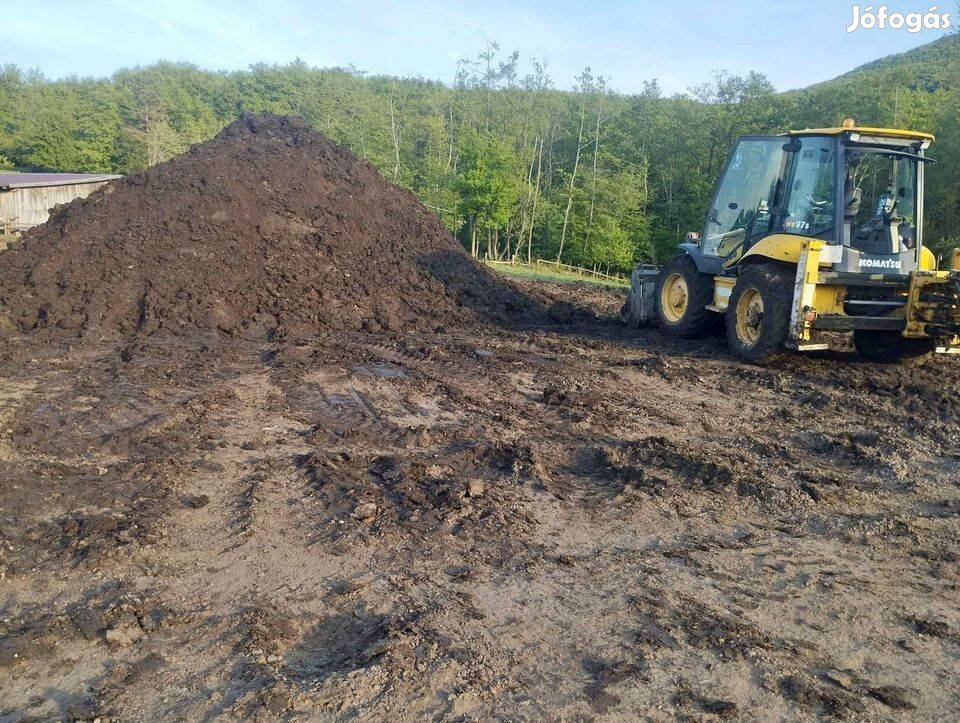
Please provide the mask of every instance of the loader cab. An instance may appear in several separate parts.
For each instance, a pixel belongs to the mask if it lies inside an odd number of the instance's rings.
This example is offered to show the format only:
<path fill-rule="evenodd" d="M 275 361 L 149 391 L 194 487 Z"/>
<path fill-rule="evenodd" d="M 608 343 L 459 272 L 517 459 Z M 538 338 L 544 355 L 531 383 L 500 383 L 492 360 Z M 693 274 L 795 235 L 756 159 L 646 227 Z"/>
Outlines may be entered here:
<path fill-rule="evenodd" d="M 856 128 L 849 124 L 841 128 L 790 132 L 781 136 L 749 136 L 738 139 L 717 188 L 703 229 L 701 253 L 722 259 L 724 268 L 735 264 L 760 240 L 776 233 L 824 240 L 828 246 L 823 256 L 837 272 L 904 275 L 921 267 L 923 190 L 924 152 L 933 138 L 927 134 L 882 129 Z"/>

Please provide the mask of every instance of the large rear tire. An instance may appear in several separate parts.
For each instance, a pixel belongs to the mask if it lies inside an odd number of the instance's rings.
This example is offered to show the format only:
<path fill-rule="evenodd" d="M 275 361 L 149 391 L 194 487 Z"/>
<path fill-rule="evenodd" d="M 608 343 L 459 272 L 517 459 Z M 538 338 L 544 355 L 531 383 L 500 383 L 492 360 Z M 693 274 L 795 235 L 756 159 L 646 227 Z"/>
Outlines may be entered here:
<path fill-rule="evenodd" d="M 795 270 L 772 264 L 757 264 L 742 268 L 730 296 L 725 318 L 728 343 L 731 351 L 738 359 L 758 364 L 783 351 L 788 332 L 794 288 Z"/>
<path fill-rule="evenodd" d="M 912 339 L 901 336 L 899 332 L 879 330 L 854 330 L 853 335 L 854 345 L 859 355 L 874 362 L 889 364 L 920 359 L 935 351 L 935 341 L 924 339 Z"/>
<path fill-rule="evenodd" d="M 682 338 L 694 338 L 704 335 L 713 325 L 716 319 L 715 314 L 706 308 L 713 300 L 714 281 L 711 275 L 702 273 L 698 270 L 692 258 L 687 253 L 682 253 L 664 266 L 658 276 L 655 292 L 656 309 L 661 328 L 672 335 Z"/>

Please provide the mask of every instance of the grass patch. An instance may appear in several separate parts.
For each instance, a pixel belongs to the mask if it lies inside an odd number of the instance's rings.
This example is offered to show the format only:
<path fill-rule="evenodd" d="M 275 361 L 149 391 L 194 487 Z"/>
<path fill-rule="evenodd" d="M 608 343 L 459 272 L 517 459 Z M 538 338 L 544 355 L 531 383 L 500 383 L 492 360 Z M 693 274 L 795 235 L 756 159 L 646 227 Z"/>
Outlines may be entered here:
<path fill-rule="evenodd" d="M 560 268 L 546 264 L 537 264 L 485 262 L 491 269 L 508 276 L 561 283 L 586 283 L 615 288 L 629 288 L 629 279 L 621 279 L 607 278 L 579 272 L 566 268 Z"/>

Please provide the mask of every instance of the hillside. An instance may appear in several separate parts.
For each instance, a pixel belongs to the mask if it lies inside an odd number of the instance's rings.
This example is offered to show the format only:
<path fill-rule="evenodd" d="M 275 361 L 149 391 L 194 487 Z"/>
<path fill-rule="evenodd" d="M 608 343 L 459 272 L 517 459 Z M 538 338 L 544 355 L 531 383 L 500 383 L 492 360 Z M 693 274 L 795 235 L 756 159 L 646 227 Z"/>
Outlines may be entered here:
<path fill-rule="evenodd" d="M 831 80 L 810 86 L 812 88 L 823 88 L 852 81 L 930 92 L 942 89 L 954 89 L 960 85 L 960 34 L 954 33 L 912 50 L 883 57 L 860 66 Z"/>

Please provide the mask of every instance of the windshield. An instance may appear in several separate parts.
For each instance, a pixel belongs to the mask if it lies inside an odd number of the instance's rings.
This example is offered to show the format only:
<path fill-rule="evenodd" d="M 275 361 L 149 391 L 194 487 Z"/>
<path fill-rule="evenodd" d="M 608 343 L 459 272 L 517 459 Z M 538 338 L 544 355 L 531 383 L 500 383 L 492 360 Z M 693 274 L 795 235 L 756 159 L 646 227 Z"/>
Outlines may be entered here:
<path fill-rule="evenodd" d="M 844 242 L 863 251 L 871 253 L 898 253 L 916 247 L 917 195 L 917 162 L 909 158 L 869 149 L 852 149 L 847 151 L 847 176 L 845 192 L 845 217 Z"/>

